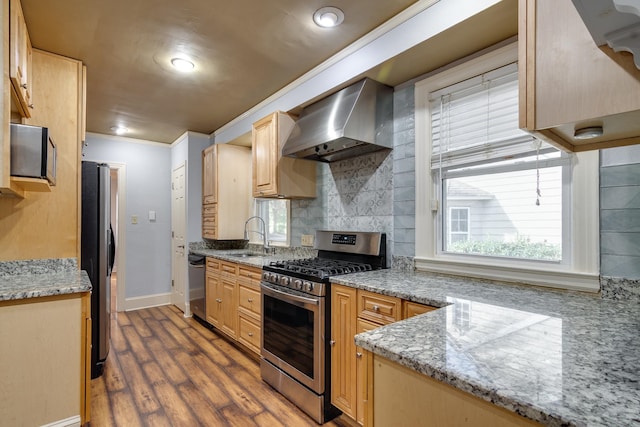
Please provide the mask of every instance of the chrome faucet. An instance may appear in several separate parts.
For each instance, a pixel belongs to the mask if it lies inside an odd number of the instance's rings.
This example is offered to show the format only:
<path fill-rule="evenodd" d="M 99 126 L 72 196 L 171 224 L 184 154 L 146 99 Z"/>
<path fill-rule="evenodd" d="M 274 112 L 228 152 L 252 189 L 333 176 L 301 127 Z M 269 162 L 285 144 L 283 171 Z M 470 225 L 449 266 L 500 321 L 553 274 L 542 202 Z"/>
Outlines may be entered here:
<path fill-rule="evenodd" d="M 272 248 L 268 245 L 267 230 L 265 221 L 259 216 L 252 216 L 246 220 L 244 227 L 244 240 L 249 240 L 248 235 L 249 231 L 256 233 L 262 236 L 263 240 L 263 247 L 265 254 L 275 253 L 275 248 Z M 253 219 L 258 219 L 262 224 L 262 232 L 258 230 L 247 230 L 247 224 Z"/>

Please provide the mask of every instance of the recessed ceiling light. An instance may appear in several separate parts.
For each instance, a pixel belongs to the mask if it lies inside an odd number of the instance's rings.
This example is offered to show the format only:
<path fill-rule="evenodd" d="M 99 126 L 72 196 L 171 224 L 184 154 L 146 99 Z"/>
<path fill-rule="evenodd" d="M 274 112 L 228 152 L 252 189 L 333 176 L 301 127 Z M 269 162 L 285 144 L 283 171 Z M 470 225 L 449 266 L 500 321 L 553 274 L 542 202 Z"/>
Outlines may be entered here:
<path fill-rule="evenodd" d="M 575 129 L 574 134 L 574 138 L 581 140 L 590 139 L 599 137 L 603 135 L 603 126 L 592 126 L 590 127 L 586 127 L 578 129 Z"/>
<path fill-rule="evenodd" d="M 195 68 L 195 64 L 187 59 L 178 57 L 176 57 L 171 59 L 171 63 L 173 67 L 180 71 L 186 72 L 191 71 Z"/>
<path fill-rule="evenodd" d="M 314 13 L 313 18 L 314 22 L 319 26 L 327 28 L 337 26 L 341 24 L 344 20 L 344 15 L 343 11 L 335 7 L 324 7 L 319 9 Z"/>
<path fill-rule="evenodd" d="M 122 135 L 128 132 L 128 128 L 121 126 L 117 125 L 119 126 L 112 126 L 110 129 L 110 130 L 118 135 Z"/>

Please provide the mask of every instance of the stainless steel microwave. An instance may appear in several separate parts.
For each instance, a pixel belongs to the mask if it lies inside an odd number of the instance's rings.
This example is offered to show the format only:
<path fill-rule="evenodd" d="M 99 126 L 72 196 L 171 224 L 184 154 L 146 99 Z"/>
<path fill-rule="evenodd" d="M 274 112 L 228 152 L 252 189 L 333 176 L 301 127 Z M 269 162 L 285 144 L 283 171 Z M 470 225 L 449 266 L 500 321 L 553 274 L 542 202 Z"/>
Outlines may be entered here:
<path fill-rule="evenodd" d="M 11 123 L 10 146 L 11 153 L 10 174 L 16 176 L 48 179 L 51 185 L 55 185 L 56 179 L 56 146 L 49 134 L 48 128 L 28 125 L 17 124 Z"/>

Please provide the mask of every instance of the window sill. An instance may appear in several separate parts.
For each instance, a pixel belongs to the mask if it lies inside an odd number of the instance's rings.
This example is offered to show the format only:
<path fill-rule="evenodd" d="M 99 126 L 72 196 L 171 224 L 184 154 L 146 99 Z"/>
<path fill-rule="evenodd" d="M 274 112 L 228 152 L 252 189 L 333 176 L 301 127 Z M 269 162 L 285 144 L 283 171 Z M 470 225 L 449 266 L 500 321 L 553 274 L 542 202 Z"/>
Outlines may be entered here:
<path fill-rule="evenodd" d="M 486 262 L 482 264 L 471 261 L 443 257 L 434 258 L 425 258 L 415 257 L 416 270 L 471 277 L 524 284 L 590 292 L 598 292 L 600 288 L 599 274 L 570 271 L 564 270 L 560 267 L 549 266 L 549 268 L 535 268 L 522 262 L 513 262 L 508 264 L 496 262 Z"/>

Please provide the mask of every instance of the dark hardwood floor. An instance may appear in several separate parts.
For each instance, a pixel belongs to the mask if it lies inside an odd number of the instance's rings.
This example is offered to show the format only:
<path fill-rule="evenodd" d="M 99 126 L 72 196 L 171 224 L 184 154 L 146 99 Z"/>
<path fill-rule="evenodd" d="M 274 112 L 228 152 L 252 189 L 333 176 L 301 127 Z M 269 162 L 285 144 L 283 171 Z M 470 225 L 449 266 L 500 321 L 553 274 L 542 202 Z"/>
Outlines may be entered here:
<path fill-rule="evenodd" d="M 91 426 L 269 426 L 317 426 L 315 422 L 261 380 L 257 361 L 194 319 L 184 318 L 182 312 L 173 305 L 113 314 L 111 347 L 103 375 L 91 382 Z M 333 427 L 343 425 L 337 422 L 328 422 L 325 426 Z"/>

